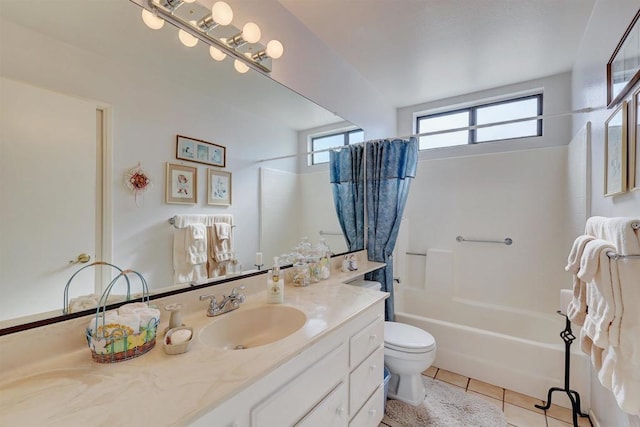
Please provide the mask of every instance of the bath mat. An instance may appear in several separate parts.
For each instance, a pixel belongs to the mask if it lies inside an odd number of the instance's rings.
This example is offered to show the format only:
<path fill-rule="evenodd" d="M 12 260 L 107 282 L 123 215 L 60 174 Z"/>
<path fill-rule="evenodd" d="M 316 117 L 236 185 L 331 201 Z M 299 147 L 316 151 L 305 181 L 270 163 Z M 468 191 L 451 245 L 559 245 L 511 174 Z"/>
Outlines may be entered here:
<path fill-rule="evenodd" d="M 446 384 L 427 377 L 422 377 L 427 391 L 427 396 L 422 404 L 416 407 L 397 400 L 388 400 L 386 404 L 385 415 L 400 426 L 407 427 L 496 427 L 508 426 L 503 413 L 499 408 L 480 398 L 458 390 Z"/>

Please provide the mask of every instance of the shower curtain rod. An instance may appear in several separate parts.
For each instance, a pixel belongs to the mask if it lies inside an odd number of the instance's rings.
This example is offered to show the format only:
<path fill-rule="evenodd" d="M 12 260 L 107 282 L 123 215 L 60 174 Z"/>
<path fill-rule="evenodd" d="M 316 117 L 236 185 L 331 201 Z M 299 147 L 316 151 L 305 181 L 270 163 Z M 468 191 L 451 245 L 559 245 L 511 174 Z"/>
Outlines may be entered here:
<path fill-rule="evenodd" d="M 517 123 L 527 121 L 566 116 L 570 115 L 587 113 L 604 109 L 606 106 L 588 107 L 581 109 L 560 113 L 545 114 L 485 124 L 467 126 L 456 128 L 430 132 L 418 133 L 405 136 L 396 136 L 387 139 L 407 139 L 413 137 L 417 137 L 430 136 L 454 132 L 495 126 L 500 125 Z M 305 152 L 280 156 L 259 160 L 258 163 L 295 157 L 325 152 L 345 148 L 345 144 L 340 146 L 332 147 L 325 149 Z M 379 138 L 363 142 L 350 144 L 354 146 L 361 145 L 371 142 L 383 140 Z"/>

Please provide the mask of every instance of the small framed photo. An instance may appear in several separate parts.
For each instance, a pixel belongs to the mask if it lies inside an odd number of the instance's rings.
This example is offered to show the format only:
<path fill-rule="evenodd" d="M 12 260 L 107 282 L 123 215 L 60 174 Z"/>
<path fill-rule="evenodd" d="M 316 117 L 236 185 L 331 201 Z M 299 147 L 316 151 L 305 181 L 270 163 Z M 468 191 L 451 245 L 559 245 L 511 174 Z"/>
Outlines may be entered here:
<path fill-rule="evenodd" d="M 232 177 L 230 172 L 221 171 L 213 168 L 208 168 L 208 178 L 207 203 L 210 205 L 223 205 L 227 206 L 231 205 L 232 195 Z"/>
<path fill-rule="evenodd" d="M 176 135 L 176 158 L 182 160 L 190 161 L 209 165 L 213 166 L 224 167 L 226 166 L 226 148 L 223 146 L 192 138 L 187 137 L 180 135 Z"/>
<path fill-rule="evenodd" d="M 604 157 L 605 161 L 604 170 L 604 196 L 611 196 L 626 192 L 627 176 L 627 104 L 624 100 L 613 112 L 611 116 L 605 121 L 605 134 Z"/>
<path fill-rule="evenodd" d="M 189 166 L 167 163 L 166 170 L 166 203 L 177 204 L 197 204 L 197 168 Z"/>

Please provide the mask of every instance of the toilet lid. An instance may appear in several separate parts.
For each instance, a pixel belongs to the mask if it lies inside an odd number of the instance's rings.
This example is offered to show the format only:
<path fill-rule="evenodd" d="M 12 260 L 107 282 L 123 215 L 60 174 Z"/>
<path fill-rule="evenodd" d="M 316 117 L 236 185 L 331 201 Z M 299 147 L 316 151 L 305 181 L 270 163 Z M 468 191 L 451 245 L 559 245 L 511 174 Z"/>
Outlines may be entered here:
<path fill-rule="evenodd" d="M 401 351 L 414 352 L 426 352 L 435 348 L 435 340 L 433 336 L 427 332 L 411 325 L 394 322 L 385 322 L 385 347 Z"/>

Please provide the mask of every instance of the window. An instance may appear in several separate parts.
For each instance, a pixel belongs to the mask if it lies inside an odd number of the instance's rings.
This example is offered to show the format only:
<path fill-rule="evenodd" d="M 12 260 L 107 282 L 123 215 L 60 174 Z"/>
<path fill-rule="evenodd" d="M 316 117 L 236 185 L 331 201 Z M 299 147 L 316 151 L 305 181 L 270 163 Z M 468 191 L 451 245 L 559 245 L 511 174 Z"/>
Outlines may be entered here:
<path fill-rule="evenodd" d="M 311 138 L 311 151 L 315 151 L 324 150 L 343 145 L 347 145 L 362 142 L 364 141 L 364 133 L 362 129 L 354 130 L 331 134 Z M 325 151 L 318 153 L 313 153 L 311 156 L 311 164 L 315 165 L 329 162 L 329 151 Z"/>
<path fill-rule="evenodd" d="M 419 146 L 421 150 L 425 149 L 479 143 L 508 139 L 528 137 L 542 136 L 542 119 L 532 120 L 503 124 L 490 124 L 542 115 L 542 94 L 528 96 L 517 98 L 438 113 L 419 116 L 416 120 L 416 127 L 417 133 L 423 133 L 443 131 L 464 127 L 478 125 L 491 125 L 491 126 L 449 132 L 433 135 L 421 136 L 419 140 Z"/>

